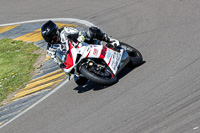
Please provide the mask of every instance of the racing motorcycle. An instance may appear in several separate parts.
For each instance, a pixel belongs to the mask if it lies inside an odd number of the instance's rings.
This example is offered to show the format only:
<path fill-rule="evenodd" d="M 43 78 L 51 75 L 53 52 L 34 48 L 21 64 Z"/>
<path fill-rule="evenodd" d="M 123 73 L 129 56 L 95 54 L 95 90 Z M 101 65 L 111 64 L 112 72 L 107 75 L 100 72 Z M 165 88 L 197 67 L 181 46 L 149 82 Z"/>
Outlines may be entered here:
<path fill-rule="evenodd" d="M 74 78 L 75 82 L 79 85 L 85 85 L 88 80 L 104 85 L 110 85 L 114 84 L 119 81 L 118 80 L 117 75 L 124 67 L 128 65 L 133 67 L 137 67 L 143 63 L 142 55 L 141 54 L 138 50 L 131 46 L 123 43 L 121 43 L 121 46 L 116 49 L 111 46 L 112 45 L 106 44 L 88 44 L 84 42 L 83 42 L 81 47 L 76 48 L 72 45 L 73 41 L 67 40 L 69 41 L 68 46 L 68 50 L 64 50 L 60 49 L 57 50 L 56 55 L 57 59 L 65 65 L 65 68 L 62 70 L 70 74 L 74 74 Z"/>

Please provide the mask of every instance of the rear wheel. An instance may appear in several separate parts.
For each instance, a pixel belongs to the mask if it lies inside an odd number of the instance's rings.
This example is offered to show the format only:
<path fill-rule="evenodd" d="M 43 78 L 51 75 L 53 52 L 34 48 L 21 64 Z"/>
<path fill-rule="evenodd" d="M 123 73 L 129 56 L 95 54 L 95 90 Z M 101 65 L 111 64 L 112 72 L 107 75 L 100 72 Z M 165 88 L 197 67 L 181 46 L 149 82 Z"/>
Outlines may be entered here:
<path fill-rule="evenodd" d="M 121 47 L 125 49 L 129 55 L 130 57 L 130 63 L 129 63 L 132 67 L 136 67 L 144 63 L 142 55 L 137 49 L 127 44 L 123 43 L 121 43 Z"/>
<path fill-rule="evenodd" d="M 94 82 L 105 85 L 110 85 L 115 84 L 118 80 L 117 78 L 111 71 L 104 67 L 102 67 L 98 65 L 94 65 L 90 66 L 88 65 L 84 65 L 80 68 L 82 69 L 80 70 L 83 75 L 88 79 Z"/>

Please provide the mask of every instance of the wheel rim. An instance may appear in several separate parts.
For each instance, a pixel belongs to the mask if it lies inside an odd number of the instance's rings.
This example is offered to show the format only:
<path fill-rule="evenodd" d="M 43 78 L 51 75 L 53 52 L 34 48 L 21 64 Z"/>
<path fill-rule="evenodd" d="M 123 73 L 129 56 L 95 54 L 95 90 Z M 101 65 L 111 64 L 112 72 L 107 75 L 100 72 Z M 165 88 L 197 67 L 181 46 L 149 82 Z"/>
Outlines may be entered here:
<path fill-rule="evenodd" d="M 94 74 L 103 78 L 108 79 L 113 78 L 113 74 L 108 70 L 105 68 L 102 70 L 97 70 L 93 67 L 89 67 L 88 70 Z"/>

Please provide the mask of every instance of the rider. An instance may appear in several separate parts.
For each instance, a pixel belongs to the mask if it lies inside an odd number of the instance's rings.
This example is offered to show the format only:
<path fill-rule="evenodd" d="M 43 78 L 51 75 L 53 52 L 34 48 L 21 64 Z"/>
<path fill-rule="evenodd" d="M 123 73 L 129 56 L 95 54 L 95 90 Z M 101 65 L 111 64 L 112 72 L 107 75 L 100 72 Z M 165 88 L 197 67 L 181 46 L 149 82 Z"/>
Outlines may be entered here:
<path fill-rule="evenodd" d="M 94 40 L 96 39 L 107 42 L 108 43 L 114 46 L 114 48 L 120 46 L 119 41 L 110 37 L 105 33 L 104 33 L 98 28 L 93 26 L 89 28 L 90 29 L 86 32 L 86 36 L 83 35 L 81 31 L 80 33 L 77 29 L 69 27 L 65 27 L 60 29 L 58 29 L 57 25 L 52 21 L 50 20 L 44 24 L 43 25 L 41 29 L 41 32 L 42 36 L 47 43 L 47 51 L 50 56 L 60 67 L 60 68 L 64 68 L 65 67 L 64 64 L 63 64 L 57 60 L 55 55 L 56 55 L 57 48 L 58 48 L 60 44 L 63 44 L 68 43 L 67 39 L 71 39 L 73 41 L 73 45 L 76 47 L 81 46 L 82 42 L 93 43 L 94 45 Z M 87 39 L 84 38 L 86 37 Z M 67 44 L 66 46 L 68 46 Z"/>

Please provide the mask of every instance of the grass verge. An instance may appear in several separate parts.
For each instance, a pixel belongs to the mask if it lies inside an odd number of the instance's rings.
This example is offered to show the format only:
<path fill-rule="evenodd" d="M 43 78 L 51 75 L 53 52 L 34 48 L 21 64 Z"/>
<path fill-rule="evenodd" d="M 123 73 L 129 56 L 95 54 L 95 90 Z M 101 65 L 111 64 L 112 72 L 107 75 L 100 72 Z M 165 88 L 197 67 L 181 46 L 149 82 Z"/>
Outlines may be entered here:
<path fill-rule="evenodd" d="M 31 78 L 31 77 L 30 73 L 35 70 L 34 69 L 33 65 L 39 55 L 39 54 L 32 53 L 36 50 L 41 49 L 37 47 L 32 43 L 26 43 L 22 41 L 17 41 L 10 39 L 1 39 L 0 42 L 0 102 L 7 97 L 10 92 L 14 92 L 15 90 L 23 88 Z"/>

